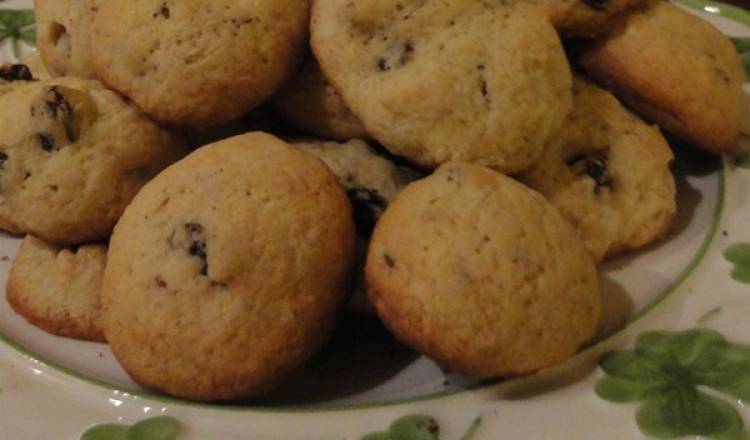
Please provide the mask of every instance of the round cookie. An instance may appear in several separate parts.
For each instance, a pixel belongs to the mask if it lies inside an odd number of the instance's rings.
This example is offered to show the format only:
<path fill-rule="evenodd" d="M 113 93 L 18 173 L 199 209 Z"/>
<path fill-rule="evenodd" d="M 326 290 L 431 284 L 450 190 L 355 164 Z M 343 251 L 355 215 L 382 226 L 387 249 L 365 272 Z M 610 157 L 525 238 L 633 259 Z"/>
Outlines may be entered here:
<path fill-rule="evenodd" d="M 29 84 L 0 97 L 0 107 L 14 110 L 0 114 L 0 227 L 11 232 L 32 234 L 49 242 L 61 244 L 74 244 L 105 239 L 136 192 L 159 171 L 186 154 L 186 150 L 181 141 L 173 135 L 157 126 L 137 109 L 95 81 L 64 77 Z"/>
<path fill-rule="evenodd" d="M 598 321 L 600 308 L 596 269 L 574 230 L 542 196 L 508 177 L 480 166 L 455 162 L 441 166 L 432 176 L 407 186 L 390 205 L 374 231 L 367 259 L 366 274 L 371 299 L 384 323 L 403 341 L 433 359 L 449 371 L 483 378 L 524 374 L 561 363 L 575 353 L 579 346 L 593 335 Z"/>
<path fill-rule="evenodd" d="M 396 165 L 392 162 L 376 154 L 367 143 L 361 140 L 352 140 L 345 143 L 315 141 L 297 142 L 292 144 L 307 153 L 315 156 L 324 161 L 331 171 L 335 174 L 346 191 L 352 205 L 357 232 L 356 281 L 352 297 L 348 304 L 348 309 L 355 312 L 370 315 L 375 312 L 366 297 L 366 287 L 364 277 L 364 268 L 369 240 L 376 223 L 389 204 L 406 185 L 419 177 L 416 173 Z"/>
<path fill-rule="evenodd" d="M 539 6 L 526 3 L 473 0 L 359 0 L 319 0 L 314 3 L 311 25 L 312 47 L 324 73 L 369 133 L 393 153 L 424 167 L 433 167 L 450 160 L 468 161 L 489 166 L 506 173 L 518 172 L 530 166 L 540 158 L 546 140 L 561 127 L 571 105 L 571 73 L 558 36 Z"/>
<path fill-rule="evenodd" d="M 730 40 L 710 23 L 666 1 L 660 1 L 649 9 L 632 14 L 622 26 L 583 50 L 578 61 L 585 70 L 641 115 L 658 124 L 664 129 L 712 153 L 730 153 L 736 151 L 743 116 L 742 103 L 742 88 L 745 78 L 742 62 Z"/>
<path fill-rule="evenodd" d="M 73 76 L 83 78 L 93 78 L 94 74 L 91 63 L 90 52 L 92 25 L 100 0 L 34 0 L 34 10 L 37 27 L 37 47 L 47 69 L 54 76 Z"/>
<path fill-rule="evenodd" d="M 106 262 L 107 246 L 94 244 L 71 249 L 48 244 L 28 234 L 22 242 L 11 268 L 6 288 L 7 299 L 14 310 L 34 325 L 52 334 L 73 338 L 101 342 L 105 341 L 100 322 L 100 297 L 102 278 Z"/>
<path fill-rule="evenodd" d="M 239 117 L 272 95 L 295 68 L 305 49 L 309 12 L 309 0 L 109 0 L 101 4 L 95 21 L 91 55 L 95 72 L 104 83 L 127 96 L 152 117 L 169 124 L 199 128 L 221 124 Z"/>
<path fill-rule="evenodd" d="M 597 87 L 580 76 L 574 80 L 574 108 L 564 128 L 551 144 L 541 161 L 521 177 L 522 181 L 545 196 L 577 230 L 593 259 L 597 262 L 618 252 L 640 248 L 663 236 L 670 228 L 676 212 L 676 196 L 675 183 L 669 167 L 674 155 L 657 127 L 649 126 L 627 110 L 608 92 Z"/>
<path fill-rule="evenodd" d="M 293 79 L 286 84 L 275 96 L 271 102 L 277 114 L 294 127 L 323 138 L 341 141 L 367 137 L 367 133 L 361 124 L 346 106 L 342 99 L 324 77 L 316 60 L 311 55 L 302 68 Z"/>
<path fill-rule="evenodd" d="M 591 37 L 610 30 L 611 26 L 625 14 L 630 11 L 647 3 L 650 0 L 536 0 L 545 4 L 549 9 L 550 16 L 554 26 L 562 36 L 567 37 L 582 36 Z"/>
<path fill-rule="evenodd" d="M 198 400 L 229 400 L 264 393 L 284 375 L 302 363 L 324 343 L 334 326 L 336 315 L 346 295 L 354 255 L 355 233 L 350 204 L 337 179 L 322 162 L 267 134 L 251 133 L 202 147 L 155 178 L 142 189 L 125 212 L 112 236 L 102 290 L 104 330 L 113 352 L 129 374 L 140 384 L 180 397 Z"/>

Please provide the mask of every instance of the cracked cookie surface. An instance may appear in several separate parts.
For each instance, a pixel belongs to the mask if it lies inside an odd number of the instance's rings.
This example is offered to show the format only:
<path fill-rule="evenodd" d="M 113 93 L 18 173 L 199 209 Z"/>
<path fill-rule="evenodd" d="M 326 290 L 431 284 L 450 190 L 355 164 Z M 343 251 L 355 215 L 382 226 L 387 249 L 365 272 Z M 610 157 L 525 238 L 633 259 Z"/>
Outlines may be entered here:
<path fill-rule="evenodd" d="M 468 161 L 486 165 L 507 173 L 518 172 L 532 165 L 540 156 L 545 142 L 561 125 L 570 108 L 571 73 L 558 36 L 540 7 L 524 2 L 490 2 L 478 0 L 359 0 L 319 0 L 314 3 L 311 25 L 312 47 L 324 73 L 371 136 L 392 152 L 424 167 L 433 167 L 450 160 Z"/>
<path fill-rule="evenodd" d="M 600 309 L 596 269 L 575 231 L 542 196 L 510 178 L 486 168 L 464 163 L 453 162 L 442 166 L 431 176 L 407 186 L 390 205 L 375 229 L 368 253 L 366 275 L 371 299 L 384 323 L 404 342 L 435 360 L 448 371 L 480 377 L 492 377 L 525 374 L 560 363 L 573 355 L 582 343 L 592 336 L 598 322 Z"/>
<path fill-rule="evenodd" d="M 65 77 L 32 83 L 0 97 L 0 107 L 18 110 L 0 114 L 0 227 L 14 233 L 30 233 L 52 243 L 70 244 L 101 240 L 107 237 L 124 209 L 138 190 L 162 169 L 186 154 L 186 149 L 178 138 L 157 126 L 137 109 L 95 81 Z"/>
<path fill-rule="evenodd" d="M 339 182 L 322 162 L 267 134 L 255 133 L 227 139 L 201 148 L 156 177 L 142 190 L 125 212 L 112 237 L 103 290 L 104 331 L 118 360 L 138 383 L 173 395 L 198 400 L 227 400 L 264 393 L 285 374 L 302 363 L 325 342 L 346 295 L 354 256 L 355 232 L 349 200 Z"/>
<path fill-rule="evenodd" d="M 272 95 L 297 65 L 303 53 L 308 32 L 309 0 L 109 0 L 100 6 L 94 25 L 92 41 L 92 60 L 95 72 L 103 82 L 132 99 L 148 114 L 162 122 L 195 128 L 204 128 L 236 119 Z"/>

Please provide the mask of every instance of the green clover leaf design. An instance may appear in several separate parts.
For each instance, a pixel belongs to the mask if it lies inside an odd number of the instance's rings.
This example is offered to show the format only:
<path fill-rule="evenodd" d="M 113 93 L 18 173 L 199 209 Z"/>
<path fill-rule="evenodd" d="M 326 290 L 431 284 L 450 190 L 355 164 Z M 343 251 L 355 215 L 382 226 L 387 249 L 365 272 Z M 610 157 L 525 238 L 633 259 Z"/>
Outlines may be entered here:
<path fill-rule="evenodd" d="M 747 74 L 750 76 L 750 38 L 731 38 L 732 41 L 737 51 L 740 55 Z"/>
<path fill-rule="evenodd" d="M 0 42 L 6 40 L 10 40 L 13 47 L 15 56 L 18 57 L 19 53 L 19 41 L 22 41 L 32 46 L 35 45 L 36 37 L 36 30 L 33 10 L 22 10 L 4 9 L 0 11 Z"/>
<path fill-rule="evenodd" d="M 749 440 L 750 436 L 743 428 L 742 420 L 737 410 L 725 397 L 744 400 L 750 399 L 750 347 L 728 343 L 719 333 L 704 328 L 680 332 L 647 332 L 639 337 L 634 351 L 617 351 L 605 357 L 600 366 L 607 375 L 595 387 L 596 393 L 605 400 L 617 403 L 640 402 L 636 417 L 639 428 L 644 434 L 658 438 L 675 438 L 690 435 L 700 435 L 719 440 Z"/>
<path fill-rule="evenodd" d="M 175 418 L 168 416 L 161 416 L 144 420 L 131 426 L 115 424 L 106 424 L 94 426 L 88 430 L 81 436 L 81 440 L 175 440 L 179 431 L 179 423 Z"/>
<path fill-rule="evenodd" d="M 750 284 L 750 243 L 738 243 L 726 249 L 723 253 L 725 259 L 734 264 L 731 274 L 733 279 L 741 283 Z"/>
<path fill-rule="evenodd" d="M 418 414 L 413 414 L 399 418 L 390 425 L 388 431 L 371 433 L 363 437 L 361 440 L 440 440 L 440 430 L 436 420 L 429 416 Z M 475 434 L 481 423 L 481 418 L 477 417 L 472 423 L 469 428 L 460 440 L 470 440 Z"/>

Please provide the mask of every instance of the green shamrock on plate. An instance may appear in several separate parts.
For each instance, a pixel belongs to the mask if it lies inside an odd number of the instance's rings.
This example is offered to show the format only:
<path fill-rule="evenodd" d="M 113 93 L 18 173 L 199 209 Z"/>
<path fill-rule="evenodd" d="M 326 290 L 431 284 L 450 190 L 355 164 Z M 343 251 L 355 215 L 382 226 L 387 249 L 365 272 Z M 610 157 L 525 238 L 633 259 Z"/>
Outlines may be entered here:
<path fill-rule="evenodd" d="M 743 283 L 750 284 L 750 243 L 739 243 L 730 247 L 723 252 L 725 259 L 734 264 L 731 274 L 732 278 L 737 281 Z"/>
<path fill-rule="evenodd" d="M 144 420 L 131 426 L 115 424 L 107 424 L 94 426 L 88 430 L 81 436 L 81 440 L 175 440 L 179 431 L 179 423 L 175 418 L 168 416 L 161 416 Z"/>
<path fill-rule="evenodd" d="M 19 55 L 19 49 L 18 42 L 22 41 L 32 46 L 35 45 L 36 37 L 36 30 L 33 10 L 24 10 L 4 9 L 0 11 L 0 42 L 10 40 L 16 57 Z"/>
<path fill-rule="evenodd" d="M 718 333 L 704 328 L 680 332 L 647 332 L 639 337 L 634 351 L 617 351 L 604 358 L 600 365 L 607 375 L 595 387 L 596 393 L 603 399 L 616 403 L 640 402 L 636 417 L 639 428 L 644 434 L 658 438 L 674 438 L 691 435 L 699 435 L 719 440 L 749 440 L 750 436 L 744 430 L 742 420 L 732 400 L 750 400 L 750 347 L 729 343 Z"/>
<path fill-rule="evenodd" d="M 393 422 L 387 431 L 372 433 L 365 436 L 361 440 L 440 440 L 440 430 L 438 424 L 432 417 L 418 414 L 413 414 L 402 417 Z M 460 440 L 470 440 L 475 434 L 481 423 L 481 418 L 477 417 Z"/>

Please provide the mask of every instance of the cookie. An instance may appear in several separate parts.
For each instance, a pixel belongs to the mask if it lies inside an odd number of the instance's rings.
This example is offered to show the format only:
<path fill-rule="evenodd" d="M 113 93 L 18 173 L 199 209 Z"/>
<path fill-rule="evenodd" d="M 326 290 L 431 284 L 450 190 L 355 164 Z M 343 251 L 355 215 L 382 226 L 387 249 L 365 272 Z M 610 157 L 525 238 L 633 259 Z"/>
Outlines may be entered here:
<path fill-rule="evenodd" d="M 24 64 L 13 64 L 8 63 L 0 65 L 0 96 L 24 86 L 31 82 L 34 78 L 30 68 Z"/>
<path fill-rule="evenodd" d="M 215 0 L 211 1 L 189 0 L 109 0 L 101 5 L 95 20 L 91 54 L 95 72 L 104 83 L 130 98 L 149 115 L 165 123 L 196 128 L 218 125 L 235 119 L 259 104 L 274 93 L 296 66 L 305 49 L 309 12 L 309 0 Z"/>
<path fill-rule="evenodd" d="M 51 78 L 51 75 L 47 69 L 38 51 L 34 51 L 21 59 L 21 63 L 28 67 L 34 79 L 45 80 Z"/>
<path fill-rule="evenodd" d="M 355 246 L 355 233 L 350 204 L 337 179 L 321 161 L 267 134 L 253 133 L 206 145 L 163 172 L 143 188 L 123 215 L 112 236 L 103 285 L 103 326 L 112 351 L 132 378 L 142 385 L 176 396 L 198 400 L 226 400 L 264 393 L 292 369 L 300 365 L 325 342 L 334 325 L 336 313 L 345 298 Z"/>
<path fill-rule="evenodd" d="M 581 344 L 593 335 L 598 321 L 600 308 L 596 269 L 575 231 L 542 196 L 510 178 L 486 168 L 471 164 L 454 162 L 442 166 L 431 176 L 407 186 L 390 205 L 375 228 L 368 253 L 366 275 L 371 299 L 383 321 L 399 339 L 433 359 L 448 371 L 482 378 L 525 374 L 558 364 L 572 356 Z"/>
<path fill-rule="evenodd" d="M 578 60 L 583 69 L 641 115 L 658 124 L 665 130 L 693 143 L 706 151 L 714 153 L 731 153 L 736 151 L 743 116 L 742 103 L 742 88 L 745 76 L 741 60 L 730 40 L 710 23 L 662 0 L 649 9 L 632 14 L 622 26 L 583 50 Z"/>
<path fill-rule="evenodd" d="M 7 299 L 14 310 L 34 325 L 52 334 L 78 339 L 105 342 L 100 323 L 100 295 L 102 278 L 106 262 L 107 246 L 94 244 L 73 248 L 62 247 L 51 245 L 30 235 L 24 239 L 12 264 L 6 288 Z"/>
<path fill-rule="evenodd" d="M 157 126 L 133 106 L 95 81 L 66 77 L 32 83 L 0 97 L 0 108 L 14 110 L 0 114 L 0 227 L 14 233 L 29 233 L 51 243 L 74 244 L 105 239 L 132 198 L 144 184 L 165 167 L 186 154 L 186 149 L 178 138 Z"/>
<path fill-rule="evenodd" d="M 294 127 L 307 133 L 331 140 L 346 141 L 351 139 L 364 138 L 368 136 L 362 125 L 350 111 L 339 95 L 324 77 L 316 60 L 311 55 L 300 71 L 275 96 L 271 102 L 277 114 Z"/>
<path fill-rule="evenodd" d="M 557 33 L 538 7 L 524 2 L 488 2 L 480 0 L 359 0 L 319 0 L 314 2 L 311 26 L 312 47 L 324 73 L 371 136 L 393 153 L 423 167 L 431 168 L 450 160 L 468 161 L 489 166 L 507 173 L 519 172 L 538 160 L 549 137 L 561 127 L 571 105 L 571 73 Z"/>
<path fill-rule="evenodd" d="M 73 76 L 83 78 L 93 78 L 94 74 L 91 63 L 90 52 L 92 25 L 100 0 L 34 0 L 34 10 L 37 28 L 37 47 L 47 69 L 54 76 Z"/>
<path fill-rule="evenodd" d="M 669 167 L 674 155 L 658 128 L 645 123 L 622 106 L 614 96 L 581 77 L 574 80 L 574 108 L 564 128 L 551 144 L 548 151 L 540 162 L 521 177 L 522 181 L 545 196 L 577 230 L 593 259 L 599 261 L 618 252 L 640 248 L 660 238 L 669 231 L 676 212 L 676 198 L 675 182 Z"/>
<path fill-rule="evenodd" d="M 583 36 L 591 37 L 610 30 L 611 26 L 626 13 L 646 4 L 649 0 L 538 0 L 549 8 L 550 17 L 557 30 L 565 37 Z"/>
<path fill-rule="evenodd" d="M 419 177 L 417 173 L 396 165 L 392 162 L 376 154 L 368 144 L 361 140 L 352 140 L 345 143 L 315 141 L 297 142 L 292 144 L 305 152 L 321 159 L 337 177 L 346 191 L 352 205 L 357 233 L 356 282 L 348 309 L 352 311 L 370 315 L 374 312 L 366 297 L 366 287 L 364 279 L 364 266 L 369 240 L 376 223 L 389 204 L 406 185 Z"/>

